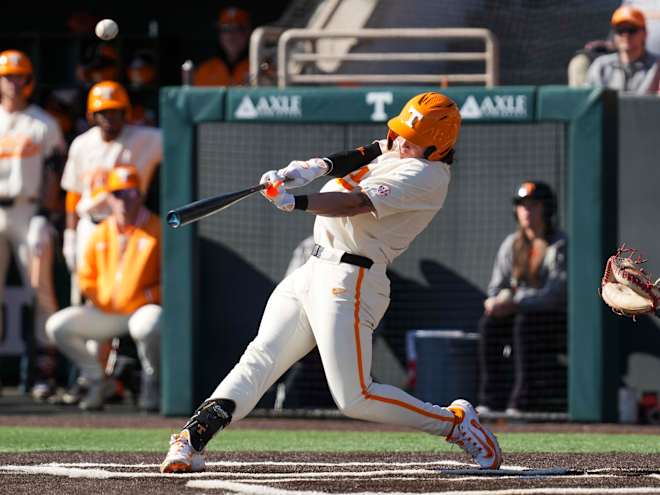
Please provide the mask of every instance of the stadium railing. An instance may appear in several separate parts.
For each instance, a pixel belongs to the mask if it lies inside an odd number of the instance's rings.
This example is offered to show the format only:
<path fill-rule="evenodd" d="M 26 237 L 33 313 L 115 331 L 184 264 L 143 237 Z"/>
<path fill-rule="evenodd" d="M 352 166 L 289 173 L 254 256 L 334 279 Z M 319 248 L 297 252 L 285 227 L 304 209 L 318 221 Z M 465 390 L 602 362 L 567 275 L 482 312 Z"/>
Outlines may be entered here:
<path fill-rule="evenodd" d="M 498 85 L 499 52 L 497 39 L 491 31 L 481 28 L 370 28 L 355 30 L 317 29 L 284 29 L 276 27 L 260 27 L 253 32 L 250 42 L 250 79 L 253 86 L 258 86 L 268 81 L 264 76 L 264 69 L 272 70 L 273 62 L 277 64 L 277 84 L 281 89 L 291 85 L 344 83 L 351 84 L 438 84 L 443 86 L 458 84 L 483 84 L 489 88 Z M 416 40 L 436 40 L 436 46 L 445 50 L 432 52 L 406 49 L 406 42 Z M 388 73 L 386 68 L 396 62 L 412 63 L 417 66 L 418 73 Z M 365 47 L 359 42 L 396 42 L 399 50 L 372 51 L 373 45 Z M 422 70 L 421 63 L 434 63 L 451 61 L 454 72 L 444 72 L 431 69 Z M 483 50 L 457 51 L 465 41 L 476 41 L 483 45 Z M 350 68 L 356 63 L 370 63 L 370 73 L 360 73 Z M 475 61 L 482 66 L 481 72 L 475 71 Z M 337 70 L 342 63 L 345 70 Z"/>

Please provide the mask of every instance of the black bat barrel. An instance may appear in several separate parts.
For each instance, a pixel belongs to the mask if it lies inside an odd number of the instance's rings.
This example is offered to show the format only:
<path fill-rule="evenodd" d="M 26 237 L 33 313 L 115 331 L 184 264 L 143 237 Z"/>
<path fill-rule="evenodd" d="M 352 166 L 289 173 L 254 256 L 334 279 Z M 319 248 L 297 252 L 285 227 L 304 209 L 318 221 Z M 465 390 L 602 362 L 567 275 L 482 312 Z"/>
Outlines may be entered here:
<path fill-rule="evenodd" d="M 267 184 L 261 184 L 244 190 L 203 199 L 169 211 L 166 218 L 167 222 L 170 227 L 175 229 L 188 224 L 199 220 L 226 208 L 246 197 L 265 188 Z"/>

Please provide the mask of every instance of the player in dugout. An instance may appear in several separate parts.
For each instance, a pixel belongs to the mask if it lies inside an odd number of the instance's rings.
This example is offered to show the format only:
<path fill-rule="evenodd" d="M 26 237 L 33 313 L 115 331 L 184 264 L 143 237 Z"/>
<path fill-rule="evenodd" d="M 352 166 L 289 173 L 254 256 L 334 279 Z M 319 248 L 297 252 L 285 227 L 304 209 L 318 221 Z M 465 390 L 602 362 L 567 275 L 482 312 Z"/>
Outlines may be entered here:
<path fill-rule="evenodd" d="M 35 86 L 35 76 L 32 63 L 26 54 L 17 50 L 5 50 L 0 53 L 0 304 L 5 303 L 5 281 L 13 252 L 24 285 L 35 291 L 36 309 L 35 336 L 38 344 L 47 344 L 43 328 L 46 319 L 58 309 L 53 284 L 53 240 L 54 230 L 49 220 L 57 214 L 56 199 L 59 195 L 58 179 L 64 161 L 65 145 L 62 133 L 56 121 L 40 107 L 29 102 Z M 27 381 L 21 385 L 28 387 L 32 377 L 22 377 Z M 4 318 L 0 317 L 0 335 Z"/>
<path fill-rule="evenodd" d="M 162 156 L 162 135 L 160 130 L 146 126 L 129 124 L 132 108 L 128 93 L 122 85 L 114 81 L 104 80 L 91 87 L 87 96 L 87 117 L 92 127 L 75 138 L 70 147 L 60 186 L 66 191 L 66 227 L 64 231 L 62 251 L 72 279 L 71 301 L 74 305 L 82 302 L 78 284 L 77 270 L 81 263 L 89 237 L 96 226 L 109 215 L 108 194 L 105 185 L 108 172 L 119 164 L 129 163 L 137 167 L 140 177 L 140 186 L 147 207 L 154 211 L 158 209 L 158 172 Z M 78 380 L 65 395 L 65 403 L 77 403 L 84 392 L 84 380 Z M 105 361 L 111 344 L 99 342 L 98 354 L 101 361 Z"/>
<path fill-rule="evenodd" d="M 195 412 L 180 432 L 171 436 L 169 452 L 159 468 L 165 473 L 202 471 L 204 467 L 204 448 L 215 434 L 248 414 L 266 391 L 281 375 L 316 346 L 320 353 L 329 388 L 340 411 L 348 417 L 414 428 L 440 437 L 461 447 L 481 468 L 498 469 L 503 461 L 497 438 L 481 423 L 473 405 L 460 398 L 445 407 L 424 402 L 393 386 L 374 382 L 371 377 L 372 333 L 388 308 L 390 287 L 385 268 L 423 231 L 443 205 L 448 192 L 455 146 L 461 126 L 460 112 L 454 101 L 441 93 L 427 92 L 411 98 L 398 115 L 389 121 L 387 137 L 355 150 L 337 153 L 327 157 L 291 162 L 286 168 L 265 172 L 260 182 L 270 184 L 264 195 L 275 207 L 289 214 L 296 210 L 315 215 L 314 235 L 315 245 L 308 261 L 283 280 L 271 295 L 265 309 L 257 336 L 248 346 L 239 362 Z M 325 176 L 334 177 L 318 193 L 294 196 L 289 190 Z"/>
<path fill-rule="evenodd" d="M 88 119 L 95 125 L 72 141 L 61 182 L 62 188 L 67 191 L 66 204 L 66 229 L 64 233 L 63 254 L 73 276 L 83 255 L 89 234 L 100 221 L 107 217 L 110 211 L 106 200 L 108 196 L 104 183 L 108 172 L 118 164 L 129 163 L 137 167 L 140 177 L 141 191 L 148 199 L 155 195 L 149 186 L 157 182 L 155 178 L 162 158 L 162 135 L 160 130 L 149 127 L 127 124 L 132 107 L 127 92 L 122 85 L 113 81 L 103 81 L 91 87 L 87 100 Z M 153 202 L 148 200 L 146 205 L 151 206 Z"/>
<path fill-rule="evenodd" d="M 144 207 L 140 186 L 140 175 L 136 167 L 131 165 L 120 165 L 110 171 L 106 185 L 109 194 L 107 201 L 113 214 L 93 229 L 78 271 L 80 289 L 88 301 L 85 305 L 68 307 L 51 316 L 46 325 L 47 334 L 60 350 L 81 369 L 81 377 L 86 383 L 87 392 L 78 406 L 84 410 L 97 410 L 103 407 L 109 385 L 97 357 L 90 352 L 86 345 L 87 340 L 101 341 L 129 333 L 135 341 L 142 369 L 142 384 L 139 402 L 141 408 L 148 411 L 158 411 L 160 401 L 159 386 L 159 324 L 161 311 L 160 300 L 160 257 L 161 231 L 159 218 Z"/>

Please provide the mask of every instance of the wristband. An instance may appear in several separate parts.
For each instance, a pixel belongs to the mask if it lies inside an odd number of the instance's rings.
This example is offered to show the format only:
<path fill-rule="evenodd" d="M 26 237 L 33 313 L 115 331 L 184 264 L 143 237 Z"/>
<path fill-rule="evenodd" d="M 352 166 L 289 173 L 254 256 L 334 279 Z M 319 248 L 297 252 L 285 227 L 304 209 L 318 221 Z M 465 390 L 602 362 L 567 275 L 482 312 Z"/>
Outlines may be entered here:
<path fill-rule="evenodd" d="M 308 196 L 306 195 L 295 195 L 294 198 L 294 209 L 300 210 L 302 211 L 306 211 L 308 207 Z"/>

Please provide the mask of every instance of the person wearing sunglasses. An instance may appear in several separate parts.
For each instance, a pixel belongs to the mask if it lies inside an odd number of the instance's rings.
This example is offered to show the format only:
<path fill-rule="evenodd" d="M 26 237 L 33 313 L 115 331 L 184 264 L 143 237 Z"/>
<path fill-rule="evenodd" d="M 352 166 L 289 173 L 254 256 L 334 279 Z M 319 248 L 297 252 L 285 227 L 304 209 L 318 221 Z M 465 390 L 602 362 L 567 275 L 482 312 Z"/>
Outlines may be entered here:
<path fill-rule="evenodd" d="M 587 76 L 586 86 L 603 87 L 629 93 L 640 94 L 656 93 L 660 80 L 658 72 L 658 59 L 652 54 L 646 50 L 646 21 L 643 13 L 638 9 L 627 4 L 618 8 L 612 15 L 611 22 L 614 39 L 615 53 L 601 56 L 595 59 L 589 69 Z"/>
<path fill-rule="evenodd" d="M 160 264 L 161 228 L 159 218 L 143 206 L 143 196 L 140 190 L 140 173 L 134 165 L 117 165 L 109 172 L 105 183 L 111 215 L 95 227 L 90 236 L 78 274 L 79 286 L 87 301 L 85 305 L 68 307 L 52 315 L 46 323 L 46 333 L 59 349 L 81 370 L 81 379 L 85 383 L 87 392 L 78 405 L 82 410 L 97 410 L 102 408 L 111 384 L 96 356 L 90 352 L 85 343 L 89 340 L 100 342 L 127 334 L 135 340 L 142 371 L 142 384 L 139 401 L 140 407 L 147 411 L 157 411 L 160 403 L 159 384 L 159 327 L 161 311 Z"/>
<path fill-rule="evenodd" d="M 193 82 L 194 86 L 223 86 L 244 85 L 248 84 L 249 68 L 248 48 L 251 31 L 251 25 L 250 14 L 245 10 L 235 7 L 227 7 L 220 11 L 217 25 L 218 39 L 218 50 L 215 56 L 201 63 L 194 75 Z"/>

